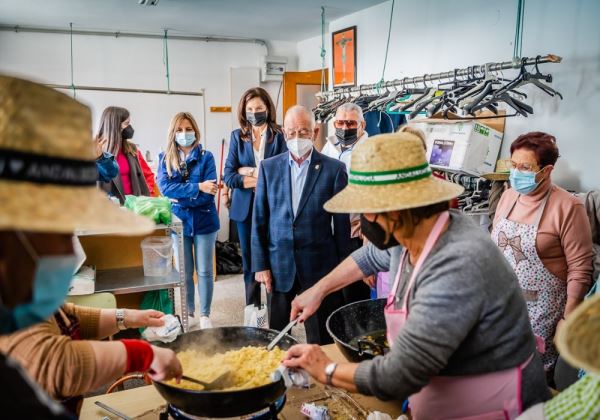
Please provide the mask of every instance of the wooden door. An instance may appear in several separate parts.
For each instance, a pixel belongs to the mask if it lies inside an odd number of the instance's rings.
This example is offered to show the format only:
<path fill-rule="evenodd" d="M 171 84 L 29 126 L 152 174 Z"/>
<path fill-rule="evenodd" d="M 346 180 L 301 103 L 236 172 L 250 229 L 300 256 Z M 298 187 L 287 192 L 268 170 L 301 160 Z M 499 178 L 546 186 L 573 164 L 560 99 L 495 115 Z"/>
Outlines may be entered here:
<path fill-rule="evenodd" d="M 317 101 L 315 94 L 320 91 L 322 70 L 316 70 L 305 72 L 288 72 L 284 73 L 283 88 L 283 109 L 284 115 L 290 107 L 298 104 L 306 107 L 312 109 L 317 105 Z M 324 144 L 326 134 L 326 130 L 320 126 L 319 135 L 316 144 L 317 150 L 321 150 Z M 328 69 L 325 69 L 325 85 L 328 86 Z"/>

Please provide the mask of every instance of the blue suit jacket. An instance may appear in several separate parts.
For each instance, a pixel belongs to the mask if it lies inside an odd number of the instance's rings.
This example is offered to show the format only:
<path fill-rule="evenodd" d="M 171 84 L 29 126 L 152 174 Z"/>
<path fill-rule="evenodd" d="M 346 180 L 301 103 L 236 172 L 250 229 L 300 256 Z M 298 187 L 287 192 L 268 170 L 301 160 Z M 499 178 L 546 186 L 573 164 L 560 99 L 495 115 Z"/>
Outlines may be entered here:
<path fill-rule="evenodd" d="M 237 221 L 244 221 L 247 217 L 251 208 L 254 193 L 252 189 L 245 189 L 243 186 L 243 176 L 239 175 L 237 172 L 240 167 L 256 167 L 252 143 L 251 141 L 244 141 L 240 138 L 241 132 L 240 128 L 231 132 L 229 151 L 224 169 L 224 182 L 232 191 L 232 200 L 229 215 L 232 220 Z M 286 145 L 282 132 L 275 134 L 272 142 L 266 142 L 264 159 L 275 156 L 287 151 Z"/>
<path fill-rule="evenodd" d="M 332 214 L 324 210 L 322 205 L 347 185 L 347 174 L 344 164 L 321 154 L 314 149 L 305 184 L 302 192 L 296 217 L 293 216 L 292 204 L 291 178 L 288 152 L 263 161 L 260 169 L 253 212 L 252 229 L 252 271 L 256 272 L 270 269 L 273 277 L 273 289 L 279 292 L 287 292 L 292 288 L 296 275 L 303 289 L 309 288 L 335 267 L 350 254 L 350 226 L 348 214 Z"/>

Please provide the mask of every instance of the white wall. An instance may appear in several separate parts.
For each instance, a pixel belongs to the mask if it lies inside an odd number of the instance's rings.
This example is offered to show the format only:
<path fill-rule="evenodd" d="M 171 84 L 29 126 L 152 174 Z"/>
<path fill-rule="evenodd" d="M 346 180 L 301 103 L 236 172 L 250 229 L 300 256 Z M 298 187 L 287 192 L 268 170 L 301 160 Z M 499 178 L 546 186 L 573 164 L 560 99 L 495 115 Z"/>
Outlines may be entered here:
<path fill-rule="evenodd" d="M 528 0 L 526 4 L 523 41 L 523 56 L 553 53 L 563 57 L 563 64 L 546 64 L 541 67 L 543 72 L 550 72 L 554 77 L 553 87 L 565 95 L 564 101 L 552 98 L 534 89 L 529 89 L 529 102 L 534 108 L 535 116 L 508 118 L 502 155 L 507 157 L 510 144 L 520 133 L 538 130 L 546 131 L 556 136 L 560 148 L 561 156 L 553 178 L 561 186 L 576 190 L 587 190 L 600 187 L 600 179 L 597 168 L 600 155 L 600 142 L 594 128 L 594 122 L 598 121 L 598 104 L 600 100 L 600 26 L 596 23 L 600 14 L 600 2 L 593 0 Z M 512 57 L 516 12 L 516 0 L 451 0 L 447 1 L 425 0 L 396 0 L 385 80 L 389 80 L 443 71 L 494 61 L 506 61 Z M 333 21 L 329 24 L 327 55 L 331 56 L 331 32 L 351 26 L 357 25 L 357 83 L 373 83 L 380 80 L 384 58 L 391 2 L 384 3 Z M 299 66 L 302 70 L 311 70 L 320 67 L 319 47 L 320 37 L 305 40 L 298 44 Z"/>
<path fill-rule="evenodd" d="M 321 48 L 321 35 L 298 42 L 296 49 L 297 49 L 298 61 L 298 71 L 310 71 L 320 69 L 322 65 L 320 54 Z M 326 32 L 325 39 L 326 56 L 325 67 L 329 67 L 329 62 L 331 55 L 329 49 L 331 40 L 330 39 L 331 35 Z"/>
<path fill-rule="evenodd" d="M 168 45 L 171 85 L 171 90 L 194 91 L 205 89 L 205 98 L 124 93 L 80 92 L 77 97 L 91 106 L 93 113 L 93 126 L 96 131 L 100 114 L 106 104 L 130 106 L 135 132 L 134 141 L 140 144 L 143 150 L 150 150 L 154 157 L 164 145 L 169 120 L 176 111 L 190 110 L 203 128 L 203 100 L 206 106 L 206 132 L 202 133 L 206 140 L 207 148 L 214 153 L 217 166 L 219 162 L 222 137 L 228 142 L 230 132 L 233 128 L 230 113 L 209 113 L 210 106 L 232 106 L 235 110 L 237 103 L 232 104 L 230 94 L 230 69 L 238 67 L 259 67 L 261 56 L 265 55 L 265 48 L 260 45 L 236 43 L 213 43 L 170 40 Z M 152 89 L 166 89 L 165 69 L 163 63 L 163 42 L 158 39 L 140 39 L 91 36 L 74 36 L 74 84 L 81 85 Z M 68 35 L 58 35 L 0 32 L 0 72 L 55 84 L 70 84 L 70 45 Z M 296 44 L 286 42 L 270 42 L 270 55 L 288 56 L 288 68 L 294 70 L 296 66 Z M 262 83 L 276 101 L 280 82 Z M 221 210 L 222 235 L 227 235 L 226 211 Z M 135 108 L 146 110 L 142 112 L 135 113 Z M 279 99 L 279 115 L 283 100 Z"/>

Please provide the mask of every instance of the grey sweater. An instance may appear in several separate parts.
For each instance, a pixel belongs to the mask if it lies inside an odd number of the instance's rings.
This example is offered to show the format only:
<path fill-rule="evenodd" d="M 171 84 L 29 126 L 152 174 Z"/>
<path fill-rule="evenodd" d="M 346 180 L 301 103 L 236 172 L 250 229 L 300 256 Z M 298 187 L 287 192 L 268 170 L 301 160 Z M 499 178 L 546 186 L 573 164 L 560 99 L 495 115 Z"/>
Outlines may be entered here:
<path fill-rule="evenodd" d="M 426 385 L 431 377 L 482 374 L 516 367 L 534 353 L 534 357 L 523 373 L 522 399 L 524 409 L 550 398 L 541 361 L 535 349 L 535 342 L 529 321 L 526 306 L 514 272 L 490 237 L 466 216 L 451 211 L 451 221 L 448 229 L 440 238 L 425 261 L 415 280 L 409 299 L 409 317 L 388 355 L 359 363 L 354 379 L 360 393 L 375 396 L 383 400 L 394 399 L 403 400 Z M 390 271 L 390 282 L 394 280 L 398 267 L 402 247 L 395 247 L 384 252 L 370 245 L 353 252 L 352 257 L 366 276 L 381 271 Z M 410 277 L 403 274 L 398 293 L 400 307 Z"/>

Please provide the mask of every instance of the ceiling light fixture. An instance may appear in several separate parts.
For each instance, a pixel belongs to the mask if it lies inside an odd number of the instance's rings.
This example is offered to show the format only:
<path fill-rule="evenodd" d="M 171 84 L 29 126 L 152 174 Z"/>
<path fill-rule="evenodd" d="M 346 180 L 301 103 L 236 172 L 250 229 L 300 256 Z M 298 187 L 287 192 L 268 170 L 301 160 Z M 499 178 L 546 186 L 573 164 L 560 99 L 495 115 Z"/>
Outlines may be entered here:
<path fill-rule="evenodd" d="M 138 0 L 138 4 L 148 6 L 157 6 L 159 2 L 159 0 Z"/>

